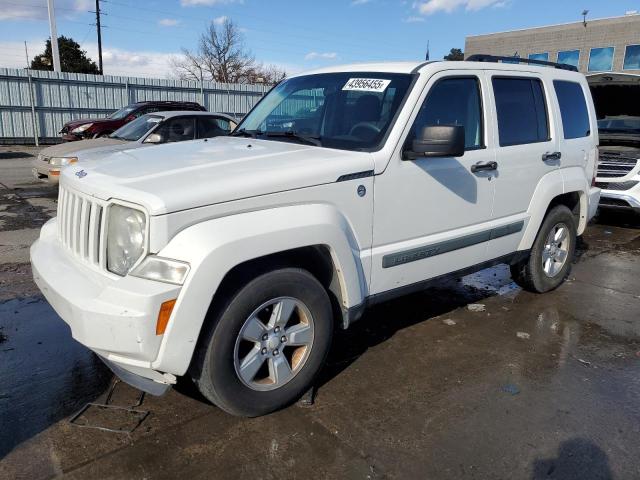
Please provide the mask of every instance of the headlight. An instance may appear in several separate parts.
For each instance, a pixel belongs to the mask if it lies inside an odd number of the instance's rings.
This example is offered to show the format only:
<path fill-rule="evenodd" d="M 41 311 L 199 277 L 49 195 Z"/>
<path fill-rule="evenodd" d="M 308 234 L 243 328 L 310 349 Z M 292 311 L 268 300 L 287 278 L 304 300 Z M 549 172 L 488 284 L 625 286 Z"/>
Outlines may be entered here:
<path fill-rule="evenodd" d="M 179 285 L 183 284 L 189 271 L 189 264 L 175 260 L 165 258 L 151 255 L 145 258 L 131 273 L 131 275 L 142 278 L 164 282 Z"/>
<path fill-rule="evenodd" d="M 92 127 L 93 123 L 88 123 L 75 128 L 72 131 L 71 129 L 71 133 L 81 133 Z"/>
<path fill-rule="evenodd" d="M 113 273 L 121 276 L 125 276 L 145 252 L 146 218 L 143 211 L 115 204 L 109 207 L 107 230 L 107 269 Z"/>
<path fill-rule="evenodd" d="M 77 163 L 78 160 L 77 157 L 51 157 L 49 160 L 49 164 L 52 166 L 64 166 L 72 164 Z"/>

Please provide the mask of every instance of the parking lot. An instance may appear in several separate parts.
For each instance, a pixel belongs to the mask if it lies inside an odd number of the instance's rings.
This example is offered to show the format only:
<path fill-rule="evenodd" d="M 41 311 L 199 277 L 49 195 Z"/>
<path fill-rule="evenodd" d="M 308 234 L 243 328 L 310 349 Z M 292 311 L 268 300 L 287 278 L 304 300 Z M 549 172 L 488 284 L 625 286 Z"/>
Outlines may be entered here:
<path fill-rule="evenodd" d="M 640 410 L 640 281 L 640 219 L 626 215 L 600 215 L 583 236 L 569 280 L 554 292 L 538 296 L 520 290 L 510 280 L 508 268 L 500 266 L 375 307 L 348 332 L 338 332 L 328 364 L 318 384 L 313 406 L 299 404 L 263 418 L 245 419 L 231 417 L 207 403 L 186 379 L 162 398 L 144 396 L 141 405 L 124 410 L 90 408 L 71 424 L 71 417 L 89 402 L 106 403 L 112 375 L 96 356 L 72 339 L 68 328 L 43 299 L 31 279 L 28 250 L 42 224 L 56 212 L 56 189 L 32 181 L 29 163 L 38 149 L 0 147 L 0 454 L 0 478 L 50 478 L 64 473 L 70 478 L 289 478 L 426 478 L 623 479 L 640 477 Z M 118 383 L 108 401 L 112 405 L 127 407 L 137 404 L 137 391 Z M 129 435 L 79 425 L 134 430 Z"/>

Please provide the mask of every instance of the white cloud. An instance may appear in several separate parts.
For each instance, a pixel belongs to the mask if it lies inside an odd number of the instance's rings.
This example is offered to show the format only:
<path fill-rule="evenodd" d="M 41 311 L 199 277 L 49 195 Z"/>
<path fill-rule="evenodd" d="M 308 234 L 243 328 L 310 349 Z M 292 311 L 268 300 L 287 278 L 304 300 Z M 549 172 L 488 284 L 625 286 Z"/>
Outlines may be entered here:
<path fill-rule="evenodd" d="M 362 5 L 370 3 L 373 0 L 352 0 L 351 3 L 352 6 Z"/>
<path fill-rule="evenodd" d="M 336 59 L 337 57 L 337 53 L 335 52 L 314 52 L 316 51 L 308 53 L 305 57 L 305 60 L 323 59 L 327 60 Z"/>
<path fill-rule="evenodd" d="M 180 0 L 180 4 L 184 7 L 197 6 L 210 6 L 226 4 L 237 3 L 243 3 L 245 0 Z"/>
<path fill-rule="evenodd" d="M 506 0 L 428 0 L 426 1 L 418 2 L 414 3 L 414 7 L 423 15 L 431 15 L 440 12 L 450 13 L 462 7 L 469 11 L 475 11 L 490 7 L 500 7 L 506 5 Z"/>
<path fill-rule="evenodd" d="M 213 19 L 213 24 L 218 25 L 223 25 L 228 19 L 228 17 L 226 16 L 221 16 Z"/>
<path fill-rule="evenodd" d="M 163 18 L 158 21 L 158 25 L 165 27 L 170 27 L 177 26 L 180 22 L 179 20 L 175 19 L 167 18 Z"/>
<path fill-rule="evenodd" d="M 416 16 L 410 16 L 402 20 L 405 23 L 414 23 L 423 22 L 425 21 L 424 17 Z"/>
<path fill-rule="evenodd" d="M 12 1 L 0 0 L 0 21 L 7 20 L 43 20 L 48 19 L 48 10 L 45 2 L 39 2 L 39 4 L 29 2 L 23 3 L 13 0 Z M 72 18 L 91 9 L 89 0 L 57 0 L 55 3 L 55 10 L 58 17 L 67 18 Z"/>

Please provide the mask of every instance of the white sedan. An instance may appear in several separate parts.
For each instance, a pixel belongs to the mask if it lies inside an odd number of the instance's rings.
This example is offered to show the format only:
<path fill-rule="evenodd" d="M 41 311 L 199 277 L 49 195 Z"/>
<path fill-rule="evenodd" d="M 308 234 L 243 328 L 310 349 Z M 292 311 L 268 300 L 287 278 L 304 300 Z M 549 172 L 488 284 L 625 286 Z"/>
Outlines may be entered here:
<path fill-rule="evenodd" d="M 118 129 L 108 137 L 63 143 L 43 149 L 33 163 L 32 172 L 36 179 L 51 183 L 57 184 L 61 169 L 68 165 L 87 160 L 95 160 L 110 153 L 164 143 L 177 142 L 228 135 L 236 126 L 236 121 L 226 114 L 191 111 L 167 111 L 144 115 Z"/>

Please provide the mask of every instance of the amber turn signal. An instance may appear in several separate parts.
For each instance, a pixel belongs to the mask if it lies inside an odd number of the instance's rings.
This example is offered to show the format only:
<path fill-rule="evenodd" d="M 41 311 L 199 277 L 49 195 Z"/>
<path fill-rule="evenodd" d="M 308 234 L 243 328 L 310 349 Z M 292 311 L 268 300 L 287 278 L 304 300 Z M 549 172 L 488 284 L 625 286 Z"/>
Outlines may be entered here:
<path fill-rule="evenodd" d="M 163 335 L 167 327 L 171 314 L 176 302 L 176 298 L 162 303 L 158 316 L 156 328 L 156 335 Z"/>

